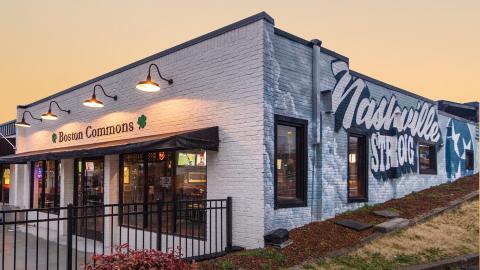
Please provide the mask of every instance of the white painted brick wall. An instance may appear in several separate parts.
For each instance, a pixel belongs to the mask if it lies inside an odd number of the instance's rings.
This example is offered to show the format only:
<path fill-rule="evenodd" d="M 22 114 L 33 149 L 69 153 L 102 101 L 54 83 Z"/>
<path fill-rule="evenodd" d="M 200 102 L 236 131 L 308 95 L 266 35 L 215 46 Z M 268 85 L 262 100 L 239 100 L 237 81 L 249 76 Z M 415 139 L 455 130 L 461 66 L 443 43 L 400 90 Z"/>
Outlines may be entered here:
<path fill-rule="evenodd" d="M 170 86 L 161 81 L 162 91 L 158 93 L 145 93 L 135 89 L 136 83 L 145 79 L 149 62 L 105 79 L 99 82 L 109 94 L 118 95 L 118 101 L 114 102 L 97 93 L 97 97 L 105 103 L 105 108 L 99 109 L 86 108 L 80 103 L 91 96 L 93 84 L 55 98 L 62 107 L 73 110 L 70 116 L 58 111 L 54 105 L 53 110 L 60 117 L 58 121 L 32 122 L 32 127 L 28 129 L 17 129 L 17 144 L 19 153 L 83 144 L 102 142 L 215 126 L 219 126 L 220 146 L 218 152 L 208 152 L 208 199 L 233 197 L 233 244 L 250 248 L 263 246 L 264 221 L 263 210 L 263 101 L 263 44 L 262 33 L 266 22 L 258 21 L 153 61 L 159 66 L 163 76 L 174 80 L 174 84 Z M 124 121 L 135 121 L 142 113 L 148 117 L 146 129 L 127 133 L 67 143 L 51 143 L 51 135 L 54 131 L 83 130 L 90 124 L 97 127 Z M 48 101 L 28 108 L 36 117 L 48 110 Z M 21 116 L 22 110 L 18 110 L 17 116 Z M 159 78 L 153 73 L 153 79 Z"/>

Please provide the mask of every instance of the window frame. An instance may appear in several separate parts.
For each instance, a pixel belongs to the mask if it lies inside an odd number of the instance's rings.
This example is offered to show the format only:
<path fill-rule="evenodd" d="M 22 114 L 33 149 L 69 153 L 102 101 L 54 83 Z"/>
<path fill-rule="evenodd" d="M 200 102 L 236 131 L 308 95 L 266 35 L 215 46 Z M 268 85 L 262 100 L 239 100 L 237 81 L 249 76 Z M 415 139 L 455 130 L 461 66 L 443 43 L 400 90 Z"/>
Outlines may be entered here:
<path fill-rule="evenodd" d="M 468 170 L 474 170 L 475 164 L 474 151 L 469 149 L 465 149 L 465 169 Z M 468 157 L 470 156 L 471 158 L 471 167 L 467 167 L 468 161 Z"/>
<path fill-rule="evenodd" d="M 56 214 L 59 214 L 60 200 L 60 196 L 61 196 L 59 188 L 60 181 L 59 170 L 59 160 L 39 160 L 35 161 L 31 161 L 30 176 L 30 208 L 33 209 L 34 189 L 34 184 L 35 162 L 42 162 L 42 187 L 40 192 L 39 190 L 39 195 L 41 199 L 38 206 L 38 209 L 43 209 L 39 212 L 48 212 Z M 59 205 L 52 207 L 58 209 L 50 210 L 51 208 L 45 208 L 45 194 L 46 162 L 48 161 L 53 161 L 54 163 L 55 177 L 54 181 L 55 185 L 54 191 L 55 197 L 54 205 Z"/>
<path fill-rule="evenodd" d="M 274 209 L 288 208 L 303 207 L 307 207 L 307 197 L 308 161 L 308 120 L 278 115 L 274 115 L 274 156 L 273 160 L 274 178 Z M 286 202 L 279 202 L 277 195 L 278 195 L 278 178 L 276 166 L 277 154 L 277 129 L 278 125 L 288 126 L 296 128 L 296 147 L 298 152 L 296 156 L 296 161 L 297 171 L 296 180 L 297 198 L 294 200 Z M 300 193 L 301 198 L 298 197 Z"/>
<path fill-rule="evenodd" d="M 361 131 L 356 129 L 350 129 L 347 133 L 347 154 L 346 158 L 347 174 L 347 202 L 350 203 L 368 202 L 369 198 L 369 192 L 368 194 L 369 186 L 369 162 L 370 158 L 369 151 L 369 138 L 366 132 Z M 364 167 L 365 167 L 362 171 L 363 176 L 364 180 L 364 197 L 350 197 L 350 185 L 348 177 L 350 175 L 349 160 L 350 149 L 349 140 L 350 136 L 359 137 L 363 138 L 365 143 L 365 153 L 363 153 L 364 157 Z"/>
<path fill-rule="evenodd" d="M 438 167 L 437 160 L 438 162 L 437 155 L 437 147 L 436 143 L 424 140 L 419 140 L 417 143 L 417 153 L 418 159 L 417 157 L 418 165 L 418 172 L 419 174 L 430 175 L 437 175 L 438 171 Z M 431 150 L 433 146 L 433 155 L 434 153 L 433 160 L 434 168 L 432 169 L 433 168 L 425 169 L 427 170 L 422 169 L 420 162 L 420 146 L 423 145 L 430 147 Z"/>

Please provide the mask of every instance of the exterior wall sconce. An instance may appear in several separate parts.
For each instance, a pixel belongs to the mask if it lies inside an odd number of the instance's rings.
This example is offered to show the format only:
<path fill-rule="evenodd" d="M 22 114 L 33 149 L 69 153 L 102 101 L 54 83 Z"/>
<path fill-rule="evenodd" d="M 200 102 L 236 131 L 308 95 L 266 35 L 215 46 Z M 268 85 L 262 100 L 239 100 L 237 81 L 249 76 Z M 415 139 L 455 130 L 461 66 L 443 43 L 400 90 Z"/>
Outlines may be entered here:
<path fill-rule="evenodd" d="M 85 106 L 95 108 L 99 108 L 104 107 L 104 103 L 97 99 L 96 98 L 96 92 L 95 92 L 97 87 L 100 88 L 105 96 L 111 98 L 115 101 L 117 101 L 117 95 L 113 96 L 111 96 L 107 94 L 102 86 L 98 84 L 95 84 L 93 88 L 93 94 L 91 98 L 84 101 L 83 104 Z"/>
<path fill-rule="evenodd" d="M 27 128 L 31 126 L 28 122 L 25 121 L 25 115 L 26 113 L 30 114 L 31 118 L 38 121 L 42 122 L 42 120 L 43 119 L 34 117 L 30 111 L 24 111 L 22 117 L 22 119 L 19 123 L 18 121 L 14 124 L 18 127 L 25 127 Z"/>
<path fill-rule="evenodd" d="M 42 114 L 41 118 L 45 120 L 58 120 L 58 116 L 53 113 L 52 114 L 51 107 L 53 103 L 57 105 L 58 109 L 69 114 L 72 112 L 70 110 L 66 110 L 62 109 L 56 101 L 51 101 L 49 105 L 49 109 L 47 113 Z"/>
<path fill-rule="evenodd" d="M 139 90 L 147 92 L 155 92 L 160 91 L 160 85 L 151 79 L 151 71 L 152 67 L 155 67 L 158 73 L 160 78 L 165 81 L 168 82 L 169 85 L 173 84 L 173 80 L 171 79 L 167 79 L 162 76 L 157 65 L 153 63 L 149 66 L 148 74 L 146 80 L 137 83 L 136 88 Z"/>

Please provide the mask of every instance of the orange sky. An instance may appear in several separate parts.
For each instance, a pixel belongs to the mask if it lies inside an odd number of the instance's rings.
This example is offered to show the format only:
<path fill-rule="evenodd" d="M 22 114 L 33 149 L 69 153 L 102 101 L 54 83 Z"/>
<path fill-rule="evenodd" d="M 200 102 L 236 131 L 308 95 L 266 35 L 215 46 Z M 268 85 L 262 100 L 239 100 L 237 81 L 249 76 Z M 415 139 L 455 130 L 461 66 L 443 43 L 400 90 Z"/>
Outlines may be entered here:
<path fill-rule="evenodd" d="M 480 1 L 346 1 L 178 1 L 114 0 L 50 1 L 1 0 L 0 5 L 0 123 L 14 118 L 17 104 L 26 104 L 178 44 L 264 10 L 275 18 L 277 27 L 309 40 L 315 38 L 322 40 L 324 46 L 349 57 L 351 68 L 367 75 L 432 99 L 447 99 L 459 102 L 480 100 L 478 83 L 480 56 Z"/>

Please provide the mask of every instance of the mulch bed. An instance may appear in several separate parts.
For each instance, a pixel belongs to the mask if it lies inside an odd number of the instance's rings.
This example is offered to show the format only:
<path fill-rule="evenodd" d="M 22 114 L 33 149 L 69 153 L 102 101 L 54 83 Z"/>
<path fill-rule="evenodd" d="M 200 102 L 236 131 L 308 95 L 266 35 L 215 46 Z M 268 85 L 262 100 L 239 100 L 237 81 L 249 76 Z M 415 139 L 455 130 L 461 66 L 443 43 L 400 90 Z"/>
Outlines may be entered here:
<path fill-rule="evenodd" d="M 269 256 L 245 256 L 250 251 L 244 251 L 230 254 L 221 258 L 199 263 L 200 269 L 223 269 L 222 265 L 231 265 L 235 268 L 250 269 L 275 269 L 297 265 L 307 260 L 324 256 L 334 251 L 360 244 L 362 240 L 374 233 L 374 229 L 372 228 L 359 232 L 334 224 L 334 221 L 344 219 L 352 219 L 376 225 L 388 219 L 373 214 L 373 210 L 391 210 L 398 211 L 401 217 L 411 219 L 427 213 L 437 208 L 446 206 L 452 201 L 479 189 L 479 175 L 472 176 L 463 178 L 451 183 L 444 184 L 410 194 L 400 199 L 393 199 L 384 203 L 371 206 L 364 207 L 354 211 L 341 214 L 329 220 L 318 222 L 313 222 L 302 227 L 291 230 L 289 234 L 294 243 L 281 250 L 271 250 L 285 260 L 279 260 Z"/>

